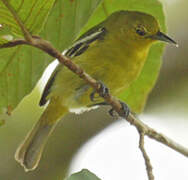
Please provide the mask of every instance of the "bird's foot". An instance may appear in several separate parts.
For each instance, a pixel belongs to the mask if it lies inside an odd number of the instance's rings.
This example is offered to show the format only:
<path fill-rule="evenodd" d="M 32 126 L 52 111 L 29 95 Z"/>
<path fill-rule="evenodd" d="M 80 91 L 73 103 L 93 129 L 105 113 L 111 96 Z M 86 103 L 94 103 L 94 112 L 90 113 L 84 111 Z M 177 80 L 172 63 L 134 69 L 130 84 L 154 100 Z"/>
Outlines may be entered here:
<path fill-rule="evenodd" d="M 127 118 L 129 116 L 130 110 L 128 106 L 128 105 L 121 101 L 119 101 L 121 105 L 121 111 L 119 115 L 122 117 Z M 109 114 L 113 117 L 114 117 L 114 109 L 113 108 L 109 110 Z"/>
<path fill-rule="evenodd" d="M 109 95 L 109 89 L 100 81 L 96 82 L 99 84 L 100 88 L 99 89 L 100 93 L 99 93 L 101 97 L 105 97 L 105 96 Z M 90 97 L 91 101 L 95 101 L 96 96 L 95 98 L 96 91 L 94 90 L 90 95 Z"/>

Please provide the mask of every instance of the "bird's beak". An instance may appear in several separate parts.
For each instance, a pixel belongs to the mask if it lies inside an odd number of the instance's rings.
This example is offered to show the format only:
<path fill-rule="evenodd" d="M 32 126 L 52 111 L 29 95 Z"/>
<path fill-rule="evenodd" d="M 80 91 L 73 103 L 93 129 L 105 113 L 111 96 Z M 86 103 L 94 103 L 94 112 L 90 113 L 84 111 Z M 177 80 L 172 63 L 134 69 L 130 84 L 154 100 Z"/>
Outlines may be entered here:
<path fill-rule="evenodd" d="M 159 40 L 162 41 L 173 44 L 178 47 L 178 44 L 173 40 L 169 37 L 163 33 L 159 31 L 154 35 L 150 36 L 151 39 Z"/>

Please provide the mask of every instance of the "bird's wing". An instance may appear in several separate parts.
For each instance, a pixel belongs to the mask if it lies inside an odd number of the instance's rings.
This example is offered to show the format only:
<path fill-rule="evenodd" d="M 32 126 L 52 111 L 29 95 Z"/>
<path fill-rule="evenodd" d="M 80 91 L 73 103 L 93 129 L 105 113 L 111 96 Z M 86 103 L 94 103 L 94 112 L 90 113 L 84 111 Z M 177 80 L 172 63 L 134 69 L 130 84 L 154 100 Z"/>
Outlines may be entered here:
<path fill-rule="evenodd" d="M 69 57 L 70 58 L 74 58 L 72 57 L 78 56 L 85 52 L 92 43 L 98 40 L 103 40 L 105 36 L 107 31 L 106 30 L 103 26 L 102 28 L 99 24 L 99 26 L 97 26 L 88 31 L 83 35 L 76 41 L 75 42 L 72 46 L 65 51 L 65 56 Z M 41 106 L 45 105 L 48 100 L 47 97 L 50 92 L 50 90 L 57 75 L 60 69 L 60 66 L 62 69 L 62 65 L 58 65 L 52 74 L 47 83 L 45 87 L 41 98 L 39 104 Z"/>
<path fill-rule="evenodd" d="M 46 84 L 41 97 L 39 104 L 41 106 L 45 105 L 48 100 L 46 97 L 47 97 L 50 92 L 50 89 L 55 79 L 55 78 L 59 71 L 58 66 L 57 66 L 55 70 L 53 72 L 47 83 L 48 84 Z"/>
<path fill-rule="evenodd" d="M 68 49 L 65 53 L 66 56 L 72 58 L 76 56 L 78 56 L 82 54 L 82 53 L 86 51 L 91 44 L 91 43 L 96 41 L 97 40 L 103 40 L 106 33 L 106 29 L 105 28 L 97 27 L 99 29 L 92 29 L 83 35 Z"/>

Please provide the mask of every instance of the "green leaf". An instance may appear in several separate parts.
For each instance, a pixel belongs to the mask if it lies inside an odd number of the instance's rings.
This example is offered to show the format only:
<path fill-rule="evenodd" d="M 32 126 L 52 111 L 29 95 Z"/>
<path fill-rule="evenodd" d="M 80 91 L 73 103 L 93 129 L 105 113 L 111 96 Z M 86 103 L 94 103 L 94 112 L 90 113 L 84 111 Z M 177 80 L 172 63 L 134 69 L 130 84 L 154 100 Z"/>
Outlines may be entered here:
<path fill-rule="evenodd" d="M 92 173 L 88 170 L 86 169 L 81 170 L 80 172 L 73 174 L 68 178 L 64 179 L 67 180 L 100 180 L 96 175 Z"/>
<path fill-rule="evenodd" d="M 29 94 L 38 81 L 47 65 L 51 62 L 52 58 L 48 55 L 40 50 L 32 47 L 23 45 L 18 47 L 4 49 L 0 49 L 0 112 L 7 112 L 9 115 L 11 112 L 23 98 L 25 95 Z M 39 35 L 43 38 L 49 40 L 58 50 L 62 51 L 69 46 L 76 37 L 81 29 L 87 21 L 100 2 L 102 0 L 74 0 L 56 0 L 50 12 L 47 20 L 45 25 L 43 29 L 38 29 L 42 27 L 44 19 L 42 19 L 43 13 L 41 17 L 37 17 L 35 25 L 33 26 L 27 21 L 26 25 L 30 28 L 33 33 L 37 32 L 41 30 Z M 36 17 L 36 12 L 40 12 L 35 10 L 36 6 L 30 6 L 32 1 L 25 1 L 21 0 L 13 1 L 10 2 L 14 9 L 17 9 L 20 1 L 23 3 L 19 11 L 21 14 L 28 13 L 32 14 L 33 10 L 35 12 L 33 17 Z M 6 10 L 4 14 L 0 14 L 0 24 L 2 24 L 2 17 L 6 17 L 8 25 L 14 24 L 13 29 L 16 35 L 22 35 L 20 30 L 17 25 L 13 18 L 11 20 L 11 14 Z M 35 0 L 36 3 L 41 2 L 42 5 L 45 1 Z M 0 7 L 2 7 L 2 3 L 0 0 Z M 27 18 L 31 18 L 32 22 L 33 22 L 31 15 Z M 37 14 L 39 16 L 42 14 Z M 37 26 L 40 24 L 40 27 Z"/>
<path fill-rule="evenodd" d="M 160 43 L 153 45 L 149 53 L 149 55 L 147 59 L 143 69 L 138 79 L 134 82 L 132 84 L 124 93 L 119 96 L 119 98 L 125 102 L 130 106 L 131 110 L 138 113 L 142 111 L 146 102 L 148 96 L 152 89 L 155 84 L 156 80 L 158 76 L 161 64 L 161 57 L 163 52 L 164 46 L 164 44 Z M 106 18 L 107 14 L 109 15 L 110 14 L 115 11 L 124 9 L 125 10 L 135 10 L 145 12 L 151 14 L 158 19 L 159 22 L 161 26 L 162 31 L 166 31 L 165 24 L 164 14 L 163 10 L 162 5 L 158 0 L 117 0 L 105 0 L 94 14 L 86 26 L 85 25 L 84 31 L 85 31 L 102 20 Z"/>
<path fill-rule="evenodd" d="M 22 22 L 24 26 L 31 34 L 34 34 L 39 33 L 46 21 L 47 16 L 49 12 L 52 7 L 55 0 L 28 0 L 30 1 L 22 0 L 10 0 L 12 1 L 8 1 L 9 5 L 9 8 L 12 8 L 15 13 L 19 18 Z M 0 24 L 9 26 L 11 28 L 11 32 L 16 36 L 24 37 L 22 31 L 20 27 L 15 20 L 14 16 L 3 2 L 3 1 L 7 1 L 6 0 L 2 0 L 1 2 L 0 0 Z"/>
<path fill-rule="evenodd" d="M 42 55 L 40 51 L 35 49 L 23 46 L 7 49 L 0 49 L 0 112 L 6 112 L 11 115 L 11 112 L 25 95 L 29 93 L 37 81 L 47 64 L 45 60 L 46 55 Z M 41 30 L 52 7 L 54 0 L 32 0 L 28 1 L 20 0 L 12 0 L 7 2 L 9 3 L 9 8 L 8 8 L 4 5 L 3 1 L 0 1 L 0 22 L 1 26 L 0 31 L 0 44 L 6 43 L 14 38 L 19 37 L 23 37 L 23 34 L 12 13 L 12 12 L 8 9 L 12 7 L 13 11 L 22 22 L 27 30 L 32 34 L 36 34 Z M 45 58 L 37 62 L 36 59 Z"/>

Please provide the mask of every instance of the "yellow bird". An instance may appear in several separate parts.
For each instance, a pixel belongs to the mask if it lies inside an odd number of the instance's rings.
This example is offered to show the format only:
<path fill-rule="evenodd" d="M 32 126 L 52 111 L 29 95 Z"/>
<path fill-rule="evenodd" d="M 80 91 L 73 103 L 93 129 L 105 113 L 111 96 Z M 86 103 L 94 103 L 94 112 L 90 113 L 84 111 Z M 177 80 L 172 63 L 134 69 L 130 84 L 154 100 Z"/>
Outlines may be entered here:
<path fill-rule="evenodd" d="M 160 31 L 159 25 L 156 19 L 152 16 L 145 13 L 134 11 L 126 11 L 122 10 L 113 13 L 103 21 L 88 31 L 77 40 L 66 52 L 66 56 L 69 57 L 95 79 L 103 82 L 109 88 L 112 95 L 117 96 L 128 88 L 133 81 L 138 77 L 143 67 L 151 45 L 158 40 L 176 44 L 174 41 Z M 45 145 L 49 136 L 55 127 L 58 121 L 73 108 L 87 107 L 91 104 L 90 97 L 92 90 L 92 88 L 76 75 L 61 64 L 59 64 L 51 76 L 44 90 L 40 103 L 41 106 L 45 104 L 48 100 L 49 103 L 39 120 L 16 151 L 15 158 L 25 169 L 27 171 L 34 170 L 37 166 L 39 162 Z M 103 101 L 100 98 L 98 102 Z"/>

